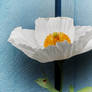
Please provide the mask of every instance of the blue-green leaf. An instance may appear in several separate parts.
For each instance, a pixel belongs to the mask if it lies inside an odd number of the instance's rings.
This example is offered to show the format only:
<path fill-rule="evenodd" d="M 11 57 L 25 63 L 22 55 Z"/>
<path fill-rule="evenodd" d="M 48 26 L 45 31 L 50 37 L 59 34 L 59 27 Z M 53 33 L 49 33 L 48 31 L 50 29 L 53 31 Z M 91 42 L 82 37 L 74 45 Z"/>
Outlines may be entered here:
<path fill-rule="evenodd" d="M 47 89 L 51 92 L 59 92 L 59 91 L 55 89 L 48 79 L 49 78 L 40 78 L 36 80 L 36 83 L 40 86 Z"/>
<path fill-rule="evenodd" d="M 81 89 L 77 92 L 92 92 L 92 87 L 86 87 Z"/>
<path fill-rule="evenodd" d="M 69 91 L 70 92 L 74 92 L 74 87 L 71 85 L 70 84 Z"/>

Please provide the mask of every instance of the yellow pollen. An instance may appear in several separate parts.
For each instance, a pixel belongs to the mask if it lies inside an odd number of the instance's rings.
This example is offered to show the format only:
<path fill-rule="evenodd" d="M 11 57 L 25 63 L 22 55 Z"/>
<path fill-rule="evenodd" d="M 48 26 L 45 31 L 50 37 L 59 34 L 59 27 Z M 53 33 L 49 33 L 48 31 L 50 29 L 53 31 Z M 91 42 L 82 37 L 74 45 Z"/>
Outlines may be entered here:
<path fill-rule="evenodd" d="M 44 46 L 45 48 L 52 45 L 56 45 L 57 42 L 64 42 L 66 40 L 70 45 L 71 41 L 70 39 L 65 33 L 61 32 L 55 32 L 53 33 L 48 35 L 46 38 L 44 42 Z"/>

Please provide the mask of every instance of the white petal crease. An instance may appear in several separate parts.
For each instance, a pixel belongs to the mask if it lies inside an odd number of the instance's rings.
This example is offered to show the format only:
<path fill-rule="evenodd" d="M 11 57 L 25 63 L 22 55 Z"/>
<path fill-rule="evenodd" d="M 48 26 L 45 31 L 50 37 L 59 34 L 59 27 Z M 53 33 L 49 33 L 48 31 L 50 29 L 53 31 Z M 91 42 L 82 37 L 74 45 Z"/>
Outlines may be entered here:
<path fill-rule="evenodd" d="M 23 44 L 29 46 L 33 48 L 39 48 L 39 47 L 35 39 L 35 31 L 33 30 L 23 29 L 20 27 L 15 28 L 13 31 L 12 31 L 10 36 L 8 40 L 12 45 L 14 43 L 19 44 Z"/>

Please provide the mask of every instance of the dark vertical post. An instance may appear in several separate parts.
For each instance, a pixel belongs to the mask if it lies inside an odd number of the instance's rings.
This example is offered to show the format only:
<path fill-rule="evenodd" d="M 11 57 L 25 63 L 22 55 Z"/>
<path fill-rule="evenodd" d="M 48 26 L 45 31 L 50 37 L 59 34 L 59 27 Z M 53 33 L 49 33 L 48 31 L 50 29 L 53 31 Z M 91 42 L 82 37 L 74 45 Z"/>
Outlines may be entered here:
<path fill-rule="evenodd" d="M 61 16 L 61 0 L 55 0 L 55 17 Z"/>
<path fill-rule="evenodd" d="M 56 61 L 55 64 L 55 88 L 58 90 L 60 90 L 61 86 L 61 74 L 60 67 L 59 67 L 57 62 L 59 61 Z M 55 17 L 57 17 L 61 16 L 61 0 L 55 0 Z"/>
<path fill-rule="evenodd" d="M 59 67 L 57 62 L 59 61 L 56 61 L 55 64 L 55 88 L 58 90 L 60 90 L 61 84 L 61 74 L 60 67 Z"/>

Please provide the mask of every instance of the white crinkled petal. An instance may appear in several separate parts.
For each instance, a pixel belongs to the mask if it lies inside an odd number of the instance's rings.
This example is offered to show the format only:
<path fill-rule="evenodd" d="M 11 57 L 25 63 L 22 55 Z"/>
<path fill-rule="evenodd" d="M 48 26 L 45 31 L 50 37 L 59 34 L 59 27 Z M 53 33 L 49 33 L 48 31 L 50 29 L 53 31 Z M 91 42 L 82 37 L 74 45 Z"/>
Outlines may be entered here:
<path fill-rule="evenodd" d="M 72 42 L 73 42 L 74 38 L 74 32 L 75 28 L 73 24 L 73 19 L 72 18 L 62 17 L 58 17 L 56 18 L 39 18 L 37 19 L 35 25 L 36 23 L 36 31 L 35 35 L 37 40 L 39 44 L 43 47 L 44 41 L 47 36 L 51 33 L 56 32 L 63 32 L 69 36 Z"/>
<path fill-rule="evenodd" d="M 86 33 L 92 31 L 92 26 L 75 26 L 75 40 L 78 40 L 81 36 L 85 36 Z"/>
<path fill-rule="evenodd" d="M 48 47 L 43 49 L 39 49 L 34 55 L 35 58 L 38 58 L 39 56 L 39 59 L 35 59 L 42 63 L 45 63 L 57 60 L 61 60 L 61 53 L 57 47 L 55 46 L 50 46 Z"/>
<path fill-rule="evenodd" d="M 36 42 L 35 37 L 34 35 L 35 31 L 26 29 L 22 29 L 21 27 L 18 27 L 14 29 L 11 34 L 8 40 L 9 42 L 17 48 L 21 50 L 23 52 L 28 56 L 31 58 L 33 58 L 33 55 L 39 47 Z M 34 57 L 34 59 L 35 59 L 35 58 Z"/>
<path fill-rule="evenodd" d="M 55 45 L 57 46 L 50 46 L 46 48 L 40 48 L 35 39 L 35 31 L 26 29 L 22 29 L 21 27 L 15 28 L 13 32 L 11 34 L 8 40 L 11 44 L 12 44 L 17 48 L 24 52 L 25 54 L 31 58 L 32 58 L 40 62 L 44 63 L 53 61 L 58 60 L 62 60 L 67 59 L 71 57 L 76 55 L 81 54 L 88 51 L 92 49 L 92 27 L 90 26 L 76 26 L 75 29 L 75 33 L 76 33 L 74 42 L 70 44 L 66 41 L 62 42 L 59 42 Z M 72 27 L 69 27 L 68 29 L 68 21 L 64 20 L 64 19 L 63 17 L 63 22 L 61 23 L 63 27 L 62 28 L 61 26 L 62 30 L 66 30 L 66 32 L 69 28 L 71 29 Z M 39 41 L 42 41 L 43 35 L 45 35 L 44 31 L 43 33 L 42 31 L 42 36 L 39 29 L 38 32 L 39 30 L 38 35 L 37 37 L 37 31 L 36 34 L 36 38 L 41 40 L 38 40 L 39 43 L 42 43 Z M 42 21 L 39 21 L 39 22 L 48 24 L 50 25 L 50 23 L 46 21 L 50 21 L 51 20 L 42 19 Z M 54 22 L 52 22 L 53 21 L 55 20 L 53 18 L 51 21 L 51 23 L 53 25 Z M 54 31 L 57 29 L 58 31 L 59 31 L 58 26 L 59 27 L 59 25 L 57 25 L 58 27 L 56 27 L 54 28 L 56 28 Z M 67 26 L 67 27 L 66 29 L 63 24 L 64 22 Z M 70 35 L 71 34 L 73 33 L 69 31 Z M 36 25 L 40 26 L 39 23 Z M 48 27 L 51 27 L 52 30 L 52 25 Z M 50 32 L 49 28 L 48 28 L 47 32 L 49 30 Z M 44 24 L 43 25 L 43 30 L 44 28 Z M 58 18 L 57 18 L 58 20 L 60 19 Z M 49 32 L 45 33 L 48 34 L 48 33 Z M 50 31 L 52 32 L 54 32 L 52 31 Z M 40 37 L 39 35 L 40 33 Z M 45 22 L 42 22 L 43 21 Z M 46 27 L 47 29 L 47 26 Z"/>
<path fill-rule="evenodd" d="M 88 51 L 92 50 L 92 39 L 91 39 L 82 51 L 84 53 Z"/>
<path fill-rule="evenodd" d="M 41 57 L 39 57 L 40 53 L 38 52 L 40 49 L 33 48 L 25 45 L 19 44 L 21 45 L 17 45 L 20 47 L 17 47 L 27 55 L 27 56 L 40 62 L 43 60 Z M 35 54 L 38 53 L 39 53 L 39 54 Z"/>
<path fill-rule="evenodd" d="M 79 29 L 79 32 L 77 32 L 78 30 L 76 30 L 76 31 L 76 35 L 81 34 L 78 38 L 78 36 L 76 36 L 76 39 L 74 43 L 72 44 L 74 45 L 73 48 L 73 55 L 81 54 L 88 51 L 92 49 L 92 43 L 91 45 L 92 40 L 91 42 L 92 38 L 92 27 L 90 26 L 83 26 L 85 27 L 80 26 Z M 81 30 L 82 29 L 84 30 Z M 84 32 L 84 33 L 83 34 L 83 32 Z"/>
<path fill-rule="evenodd" d="M 36 40 L 35 39 L 35 31 L 33 30 L 23 29 L 20 27 L 15 28 L 13 31 L 12 31 L 10 36 L 8 40 L 12 45 L 13 43 L 16 44 L 14 43 L 19 44 L 23 44 L 29 46 L 33 48 L 39 48 L 39 47 Z"/>
<path fill-rule="evenodd" d="M 83 27 L 85 32 L 86 29 L 86 32 L 82 34 L 82 33 L 81 31 L 81 36 L 77 37 L 79 38 L 73 42 L 74 43 L 68 44 L 67 41 L 65 41 L 62 43 L 63 42 L 57 43 L 56 47 L 58 48 L 61 53 L 61 57 L 60 60 L 67 59 L 71 57 L 76 55 L 81 54 L 88 51 L 92 49 L 92 27 Z"/>
<path fill-rule="evenodd" d="M 72 55 L 72 44 L 67 43 L 67 41 L 63 41 L 65 42 L 56 43 L 58 44 L 56 45 L 59 50 L 61 53 L 61 59 L 60 57 L 61 60 L 70 58 Z"/>
<path fill-rule="evenodd" d="M 54 61 L 61 60 L 61 61 L 65 59 L 67 59 L 71 57 L 72 57 L 72 44 L 68 44 L 67 41 L 63 41 L 65 42 L 57 43 L 57 45 L 55 46 L 50 46 L 46 48 L 37 50 L 35 54 L 34 55 L 34 56 L 36 59 L 37 60 L 41 62 L 41 63 L 45 63 Z M 38 59 L 38 57 L 39 57 L 39 58 Z"/>
<path fill-rule="evenodd" d="M 91 27 L 85 26 L 87 27 L 80 27 L 80 29 L 83 29 L 85 31 L 87 31 L 82 34 L 82 30 L 80 30 L 78 31 L 81 31 L 81 35 L 79 37 L 77 36 L 78 37 L 73 43 L 69 44 L 65 41 L 66 42 L 61 43 L 57 43 L 58 50 L 59 49 L 62 53 L 62 57 L 64 57 L 60 59 L 62 60 L 63 59 L 67 59 L 73 56 L 84 53 L 92 49 L 92 27 Z M 78 34 L 79 33 L 75 34 L 78 35 Z"/>
<path fill-rule="evenodd" d="M 20 44 L 12 43 L 14 46 L 23 52 L 24 52 L 24 54 L 31 58 L 35 59 L 33 56 L 36 51 L 36 49 L 23 44 Z"/>

